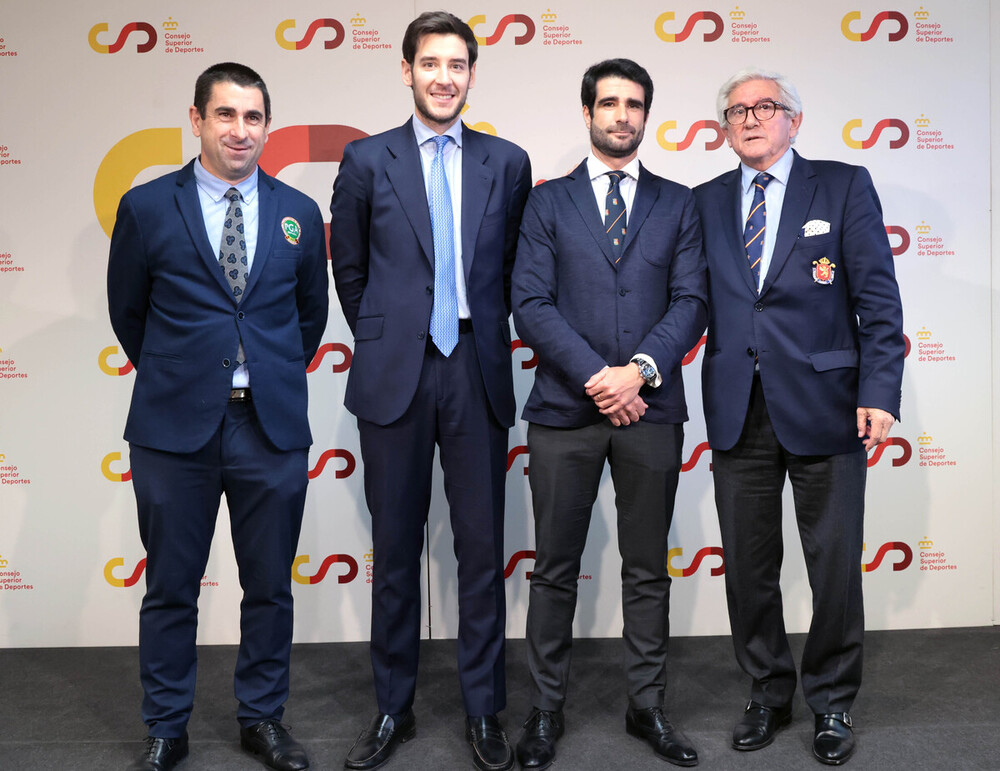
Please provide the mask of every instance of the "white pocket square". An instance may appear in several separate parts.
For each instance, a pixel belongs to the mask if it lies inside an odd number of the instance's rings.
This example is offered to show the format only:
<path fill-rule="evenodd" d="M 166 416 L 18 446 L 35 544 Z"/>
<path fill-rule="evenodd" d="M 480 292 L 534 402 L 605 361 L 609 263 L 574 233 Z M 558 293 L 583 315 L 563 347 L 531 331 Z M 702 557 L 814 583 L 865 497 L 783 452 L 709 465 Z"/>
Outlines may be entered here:
<path fill-rule="evenodd" d="M 802 231 L 803 237 L 815 236 L 830 233 L 830 223 L 823 220 L 815 219 L 809 221 L 803 226 Z"/>

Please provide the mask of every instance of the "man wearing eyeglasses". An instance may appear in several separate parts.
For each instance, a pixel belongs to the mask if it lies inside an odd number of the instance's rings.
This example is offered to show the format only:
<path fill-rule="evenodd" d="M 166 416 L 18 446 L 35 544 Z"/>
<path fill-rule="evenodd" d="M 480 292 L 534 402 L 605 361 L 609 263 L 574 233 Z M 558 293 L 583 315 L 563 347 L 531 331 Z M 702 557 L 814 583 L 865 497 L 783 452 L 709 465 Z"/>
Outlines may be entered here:
<path fill-rule="evenodd" d="M 791 722 L 796 670 L 785 632 L 779 583 L 782 554 L 781 498 L 786 476 L 792 483 L 797 521 L 813 597 L 813 616 L 801 662 L 802 691 L 814 717 L 813 756 L 834 766 L 848 761 L 855 747 L 850 711 L 860 684 L 864 632 L 861 563 L 867 452 L 885 440 L 899 412 L 904 350 L 901 303 L 878 197 L 866 169 L 830 161 L 808 161 L 790 148 L 802 124 L 801 104 L 794 86 L 778 74 L 746 70 L 735 75 L 720 88 L 717 105 L 722 129 L 741 162 L 739 167 L 695 189 L 709 268 L 709 331 L 703 366 L 703 401 L 713 460 L 715 493 L 725 557 L 729 613 L 737 662 L 752 679 L 750 700 L 734 729 L 732 745 L 736 750 L 758 750 L 772 743 L 777 731 Z"/>

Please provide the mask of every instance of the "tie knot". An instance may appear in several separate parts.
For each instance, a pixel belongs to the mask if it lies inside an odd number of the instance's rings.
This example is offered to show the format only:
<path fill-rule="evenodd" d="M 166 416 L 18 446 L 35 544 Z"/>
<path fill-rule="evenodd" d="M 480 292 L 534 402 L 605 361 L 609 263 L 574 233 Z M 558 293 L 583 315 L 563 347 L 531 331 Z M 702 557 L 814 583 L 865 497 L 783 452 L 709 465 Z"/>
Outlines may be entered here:
<path fill-rule="evenodd" d="M 229 200 L 234 202 L 240 200 L 241 200 L 241 195 L 238 189 L 234 187 L 232 187 L 226 192 L 225 197 Z"/>
<path fill-rule="evenodd" d="M 765 188 L 773 178 L 771 175 L 762 172 L 758 173 L 754 179 L 754 184 L 759 186 Z"/>
<path fill-rule="evenodd" d="M 432 139 L 436 145 L 436 150 L 437 154 L 443 153 L 444 149 L 448 142 L 450 138 L 447 136 L 437 136 Z"/>
<path fill-rule="evenodd" d="M 610 181 L 609 185 L 615 185 L 620 183 L 627 175 L 624 171 L 618 170 L 606 172 L 609 177 Z"/>

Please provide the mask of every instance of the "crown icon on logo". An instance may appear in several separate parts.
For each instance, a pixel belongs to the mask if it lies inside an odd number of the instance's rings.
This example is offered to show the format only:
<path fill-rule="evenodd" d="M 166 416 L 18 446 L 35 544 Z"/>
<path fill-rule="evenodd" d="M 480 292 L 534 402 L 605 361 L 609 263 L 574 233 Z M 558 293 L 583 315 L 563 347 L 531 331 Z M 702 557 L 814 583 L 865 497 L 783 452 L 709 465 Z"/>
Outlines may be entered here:
<path fill-rule="evenodd" d="M 172 20 L 172 17 L 168 17 L 168 20 L 164 21 L 161 26 L 165 30 L 175 30 L 178 26 L 178 22 Z"/>
<path fill-rule="evenodd" d="M 926 118 L 922 113 L 920 117 L 914 120 L 914 124 L 921 127 L 925 127 L 930 125 L 931 123 L 930 119 Z"/>
<path fill-rule="evenodd" d="M 540 17 L 543 22 L 551 22 L 557 20 L 557 14 L 553 13 L 550 8 L 544 13 L 542 13 Z"/>
<path fill-rule="evenodd" d="M 922 234 L 929 233 L 931 230 L 931 226 L 927 225 L 923 220 L 920 225 L 915 226 L 915 231 Z"/>
<path fill-rule="evenodd" d="M 932 332 L 926 329 L 926 327 L 922 327 L 916 334 L 916 337 L 921 340 L 931 339 L 932 335 Z"/>
<path fill-rule="evenodd" d="M 929 12 L 924 10 L 922 6 L 918 10 L 913 13 L 914 18 L 924 20 L 929 18 L 930 14 Z"/>
<path fill-rule="evenodd" d="M 374 552 L 375 551 L 371 550 L 363 554 L 363 558 L 365 562 L 373 562 L 374 558 Z"/>
<path fill-rule="evenodd" d="M 362 27 L 366 25 L 367 19 L 359 14 L 351 18 L 351 22 L 352 26 L 357 27 Z"/>
<path fill-rule="evenodd" d="M 742 19 L 746 17 L 746 13 L 741 10 L 736 6 L 733 11 L 729 13 L 730 18 L 735 19 Z"/>
<path fill-rule="evenodd" d="M 933 441 L 933 437 L 927 433 L 923 433 L 919 435 L 917 440 L 919 444 L 924 445 L 930 445 Z"/>
<path fill-rule="evenodd" d="M 933 547 L 933 541 L 929 539 L 918 541 L 918 545 L 920 549 L 929 549 Z"/>

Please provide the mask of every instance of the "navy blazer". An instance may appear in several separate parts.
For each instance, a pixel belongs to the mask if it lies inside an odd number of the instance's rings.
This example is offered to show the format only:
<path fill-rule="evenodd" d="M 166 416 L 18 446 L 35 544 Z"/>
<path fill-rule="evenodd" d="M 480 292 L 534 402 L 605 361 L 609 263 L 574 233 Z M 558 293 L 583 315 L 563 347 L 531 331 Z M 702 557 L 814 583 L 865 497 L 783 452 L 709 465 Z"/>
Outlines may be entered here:
<path fill-rule="evenodd" d="M 524 214 L 513 278 L 514 321 L 518 333 L 539 357 L 535 380 L 522 415 L 526 420 L 553 427 L 579 427 L 605 420 L 583 386 L 602 367 L 626 365 L 635 353 L 652 356 L 664 380 L 656 390 L 644 385 L 639 393 L 649 406 L 642 419 L 654 423 L 680 423 L 688 420 L 680 362 L 703 333 L 707 316 L 706 266 L 702 248 L 702 236 L 691 190 L 641 168 L 620 260 L 616 265 L 585 161 L 567 176 L 546 182 L 532 190 Z"/>
<path fill-rule="evenodd" d="M 703 392 L 709 444 L 715 449 L 730 450 L 741 435 L 748 407 L 756 354 L 769 415 L 780 444 L 797 455 L 830 455 L 860 450 L 855 411 L 860 407 L 884 409 L 898 419 L 904 351 L 901 302 L 880 204 L 869 173 L 862 167 L 827 161 L 809 161 L 795 154 L 787 186 L 772 259 L 759 295 L 755 290 L 742 240 L 740 168 L 694 188 L 703 224 L 710 279 L 709 332 L 703 360 Z M 813 220 L 828 224 L 829 232 L 809 236 L 803 227 Z M 824 257 L 829 262 L 833 277 L 824 276 Z"/>
<path fill-rule="evenodd" d="M 306 367 L 317 351 L 326 324 L 329 300 L 323 222 L 317 205 L 310 198 L 258 170 L 259 220 L 257 247 L 245 292 L 238 306 L 218 262 L 218 247 L 208 242 L 192 161 L 180 170 L 130 190 L 121 199 L 112 236 L 108 272 L 108 295 L 111 324 L 126 354 L 137 370 L 124 438 L 132 444 L 170 452 L 193 452 L 203 447 L 220 425 L 227 405 L 241 334 L 257 416 L 268 439 L 280 450 L 302 449 L 313 443 L 308 425 Z M 293 217 L 301 226 L 301 236 L 296 244 L 284 236 L 280 223 L 284 217 Z"/>
<path fill-rule="evenodd" d="M 335 183 L 331 204 L 331 266 L 342 310 L 356 342 L 345 397 L 345 406 L 360 419 L 386 426 L 401 417 L 414 397 L 423 364 L 433 300 L 434 256 L 430 215 L 419 152 L 410 120 L 404 126 L 347 144 Z M 509 284 L 521 214 L 531 183 L 530 163 L 524 150 L 502 139 L 463 127 L 462 164 L 462 258 L 475 343 L 485 386 L 494 417 L 505 427 L 513 424 L 515 407 L 512 382 Z"/>

